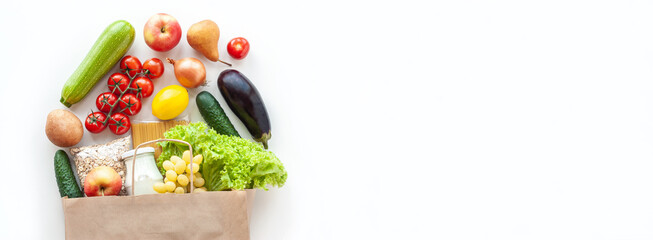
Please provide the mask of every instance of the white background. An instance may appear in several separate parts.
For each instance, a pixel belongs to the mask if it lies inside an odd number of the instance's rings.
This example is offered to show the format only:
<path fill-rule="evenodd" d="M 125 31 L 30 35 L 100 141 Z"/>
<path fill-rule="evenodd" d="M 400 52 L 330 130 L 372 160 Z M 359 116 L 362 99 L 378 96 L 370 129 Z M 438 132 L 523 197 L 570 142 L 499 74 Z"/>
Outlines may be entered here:
<path fill-rule="evenodd" d="M 207 66 L 208 90 L 216 95 L 215 78 L 226 67 L 206 60 L 188 47 L 184 33 L 192 23 L 211 18 L 221 27 L 220 51 L 223 59 L 231 62 L 257 85 L 267 106 L 274 129 L 270 147 L 284 163 L 290 176 L 285 187 L 257 193 L 251 228 L 252 239 L 653 239 L 653 230 L 653 80 L 653 2 L 642 1 L 503 1 L 433 1 L 428 4 L 416 1 L 329 1 L 322 3 L 264 1 L 255 3 L 228 1 L 142 3 L 138 1 L 105 1 L 100 3 L 49 1 L 38 3 L 11 1 L 0 7 L 0 115 L 0 142 L 3 186 L 0 192 L 0 239 L 64 239 L 64 219 L 53 170 L 53 154 L 58 148 L 48 141 L 43 131 L 48 111 L 64 107 L 58 102 L 61 88 L 100 33 L 110 23 L 121 18 L 133 23 L 137 37 L 129 53 L 144 59 L 151 57 L 199 57 Z M 181 43 L 169 53 L 155 53 L 145 45 L 142 34 L 145 21 L 159 11 L 176 16 L 184 31 Z M 248 37 L 253 47 L 244 61 L 235 61 L 226 54 L 226 41 L 237 36 Z M 90 111 L 92 99 L 105 89 L 104 80 L 73 110 L 81 119 Z M 114 137 L 110 134 L 92 135 L 86 132 L 82 144 L 99 143 Z M 168 64 L 163 78 L 156 83 L 156 91 L 176 81 Z M 201 120 L 192 99 L 187 112 L 192 121 Z M 245 128 L 229 113 L 241 133 L 247 138 Z M 140 116 L 152 118 L 147 109 Z"/>

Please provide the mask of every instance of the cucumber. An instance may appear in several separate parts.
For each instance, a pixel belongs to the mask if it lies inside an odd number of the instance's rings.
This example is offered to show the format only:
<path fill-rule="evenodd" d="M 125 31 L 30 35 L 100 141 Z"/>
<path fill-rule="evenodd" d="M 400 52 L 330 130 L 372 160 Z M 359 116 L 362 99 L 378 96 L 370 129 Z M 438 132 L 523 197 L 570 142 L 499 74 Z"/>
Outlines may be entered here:
<path fill-rule="evenodd" d="M 234 127 L 216 99 L 213 95 L 206 91 L 202 91 L 196 96 L 196 100 L 197 106 L 202 116 L 209 126 L 213 129 L 220 134 L 241 137 L 237 131 Z"/>
<path fill-rule="evenodd" d="M 97 40 L 73 74 L 69 77 L 62 90 L 60 102 L 67 107 L 69 107 L 83 99 L 100 79 L 116 64 L 129 49 L 134 41 L 135 31 L 132 25 L 126 21 L 122 20 L 118 20 L 107 27 Z"/>
<path fill-rule="evenodd" d="M 66 153 L 62 150 L 58 150 L 55 154 L 54 159 L 55 174 L 60 194 L 61 197 L 76 198 L 84 196 L 77 182 L 74 174 L 69 162 L 69 159 Z"/>

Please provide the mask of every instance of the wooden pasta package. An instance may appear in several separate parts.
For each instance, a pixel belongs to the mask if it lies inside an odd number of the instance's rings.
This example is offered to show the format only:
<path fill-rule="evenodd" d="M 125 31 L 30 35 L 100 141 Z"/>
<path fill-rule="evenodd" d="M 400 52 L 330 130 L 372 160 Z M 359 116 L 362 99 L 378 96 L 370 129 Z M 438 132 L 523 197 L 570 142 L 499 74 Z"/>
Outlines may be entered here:
<path fill-rule="evenodd" d="M 144 142 L 162 138 L 165 131 L 177 125 L 187 125 L 189 121 L 183 120 L 171 120 L 167 121 L 153 121 L 135 122 L 132 126 L 132 141 L 134 149 L 138 145 Z M 161 152 L 161 147 L 156 144 L 149 144 L 145 146 L 156 148 L 155 149 L 155 158 L 158 158 Z"/>

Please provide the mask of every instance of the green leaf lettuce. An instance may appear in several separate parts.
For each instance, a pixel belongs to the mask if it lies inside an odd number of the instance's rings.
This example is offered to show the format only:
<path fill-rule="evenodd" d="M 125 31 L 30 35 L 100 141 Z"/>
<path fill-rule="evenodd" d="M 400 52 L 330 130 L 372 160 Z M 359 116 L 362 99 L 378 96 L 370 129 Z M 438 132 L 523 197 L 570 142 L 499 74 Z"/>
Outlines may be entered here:
<path fill-rule="evenodd" d="M 249 140 L 238 137 L 219 134 L 202 122 L 175 126 L 164 133 L 165 138 L 182 140 L 190 143 L 193 147 L 193 155 L 202 154 L 204 159 L 200 167 L 200 171 L 205 181 L 205 185 L 209 191 L 236 190 L 255 188 L 267 189 L 267 185 L 282 187 L 287 179 L 287 173 L 283 165 L 272 152 L 264 150 L 262 146 Z M 162 162 L 173 156 L 181 156 L 184 151 L 188 149 L 187 145 L 173 142 L 161 142 L 157 143 L 162 147 L 162 152 L 157 161 L 157 166 L 163 171 Z"/>

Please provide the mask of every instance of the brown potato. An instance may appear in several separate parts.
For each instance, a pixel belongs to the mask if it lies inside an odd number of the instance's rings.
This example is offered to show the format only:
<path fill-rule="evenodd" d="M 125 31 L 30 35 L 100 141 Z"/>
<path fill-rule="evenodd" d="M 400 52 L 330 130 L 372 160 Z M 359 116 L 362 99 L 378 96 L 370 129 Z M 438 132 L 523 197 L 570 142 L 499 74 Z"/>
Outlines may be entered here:
<path fill-rule="evenodd" d="M 61 147 L 70 147 L 80 142 L 83 136 L 83 127 L 81 122 L 71 111 L 60 109 L 52 111 L 48 114 L 45 131 L 48 138 L 54 145 Z"/>

